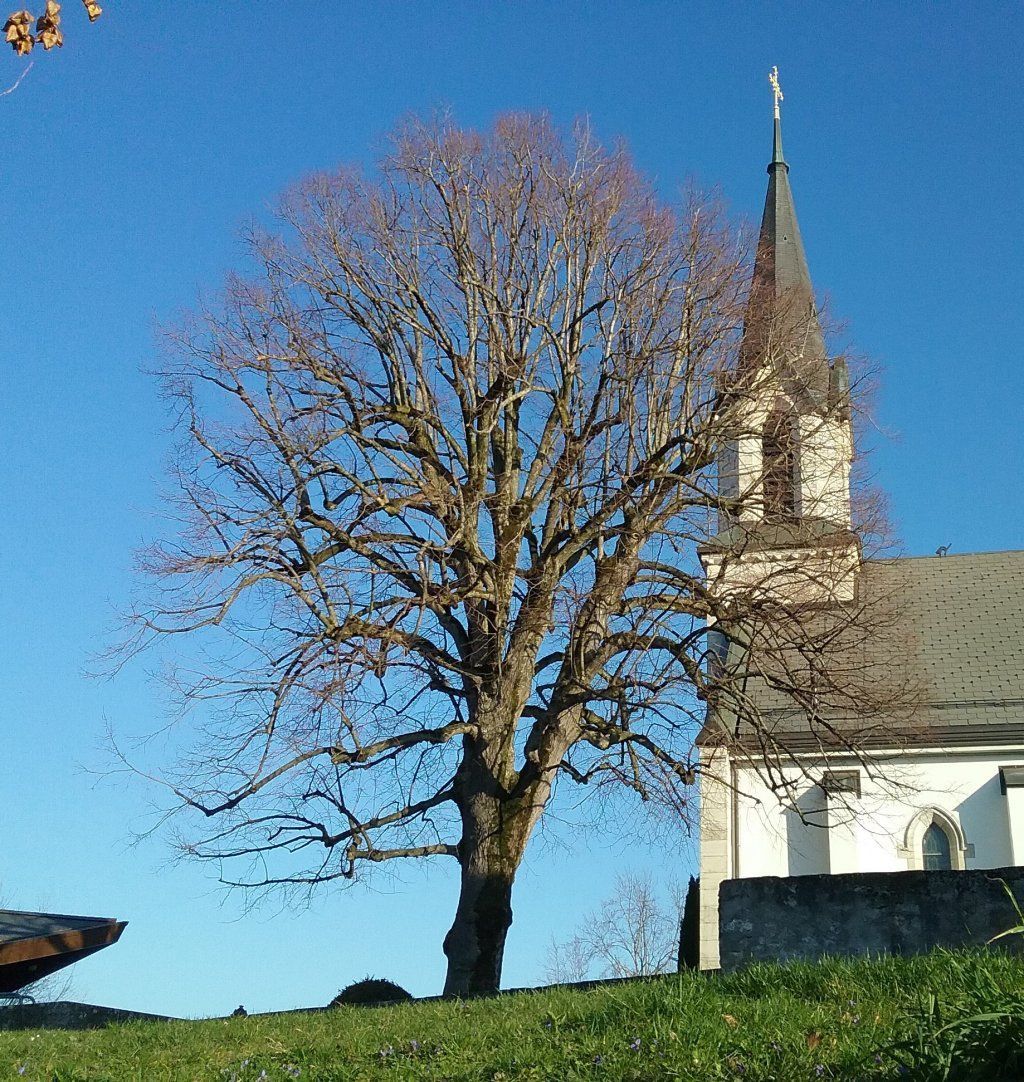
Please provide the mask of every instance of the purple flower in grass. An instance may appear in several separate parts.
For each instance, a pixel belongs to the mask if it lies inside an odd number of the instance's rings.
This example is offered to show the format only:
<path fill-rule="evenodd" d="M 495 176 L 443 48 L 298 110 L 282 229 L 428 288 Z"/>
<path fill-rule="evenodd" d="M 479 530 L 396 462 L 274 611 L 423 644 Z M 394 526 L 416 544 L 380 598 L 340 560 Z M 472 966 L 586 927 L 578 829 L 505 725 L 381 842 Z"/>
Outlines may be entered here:
<path fill-rule="evenodd" d="M 632 1051 L 637 1052 L 641 1049 L 641 1039 L 638 1035 L 630 1044 L 629 1046 Z"/>
<path fill-rule="evenodd" d="M 825 1066 L 822 1064 L 817 1064 L 814 1069 L 815 1077 L 824 1077 L 826 1070 Z"/>
<path fill-rule="evenodd" d="M 603 1064 L 603 1056 L 599 1054 L 594 1056 L 592 1063 L 596 1066 L 599 1066 Z"/>

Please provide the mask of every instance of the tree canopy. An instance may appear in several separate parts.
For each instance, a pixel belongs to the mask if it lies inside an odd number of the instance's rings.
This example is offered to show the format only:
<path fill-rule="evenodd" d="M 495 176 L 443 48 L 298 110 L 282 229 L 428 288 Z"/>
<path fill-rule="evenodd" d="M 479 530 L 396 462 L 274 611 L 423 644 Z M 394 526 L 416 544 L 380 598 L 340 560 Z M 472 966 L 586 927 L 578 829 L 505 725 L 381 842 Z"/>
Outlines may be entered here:
<path fill-rule="evenodd" d="M 207 662 L 179 676 L 180 694 L 203 712 L 191 752 L 163 774 L 193 825 L 189 853 L 249 869 L 229 880 L 249 884 L 326 883 L 391 860 L 438 856 L 459 862 L 462 888 L 446 950 L 449 993 L 498 987 L 516 869 L 556 785 L 626 788 L 687 815 L 700 760 L 694 744 L 711 695 L 744 703 L 743 678 L 709 659 L 708 621 L 727 637 L 756 624 L 763 670 L 812 712 L 829 697 L 829 670 L 820 657 L 838 637 L 797 606 L 709 590 L 697 553 L 719 516 L 736 510 L 716 486 L 715 457 L 745 415 L 726 385 L 737 370 L 750 270 L 748 253 L 715 200 L 692 193 L 666 206 L 620 148 L 602 148 L 584 124 L 564 136 L 544 117 L 512 115 L 481 135 L 441 121 L 401 126 L 375 172 L 348 169 L 311 177 L 285 196 L 277 232 L 251 235 L 252 270 L 230 279 L 221 301 L 192 317 L 172 338 L 165 382 L 184 434 L 176 468 L 181 534 L 147 553 L 143 566 L 155 588 L 137 612 L 129 652 L 167 634 L 199 637 Z M 844 609 L 846 626 L 871 623 L 855 604 Z"/>

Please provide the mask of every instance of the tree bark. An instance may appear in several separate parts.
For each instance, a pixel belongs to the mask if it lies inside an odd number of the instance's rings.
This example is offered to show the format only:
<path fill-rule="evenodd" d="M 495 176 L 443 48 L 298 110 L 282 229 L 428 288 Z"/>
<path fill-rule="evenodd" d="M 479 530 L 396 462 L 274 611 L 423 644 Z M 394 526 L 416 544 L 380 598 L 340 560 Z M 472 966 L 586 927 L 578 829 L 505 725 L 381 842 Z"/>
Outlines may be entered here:
<path fill-rule="evenodd" d="M 444 940 L 444 950 L 449 962 L 443 994 L 450 996 L 496 991 L 500 986 L 504 950 L 507 934 L 513 918 L 510 896 L 519 860 L 479 855 L 463 864 L 460 897 L 454 921 Z"/>
<path fill-rule="evenodd" d="M 463 827 L 459 850 L 461 873 L 460 896 L 454 921 L 444 940 L 444 950 L 449 963 L 443 994 L 451 996 L 496 991 L 500 986 L 505 941 L 513 918 L 511 897 L 514 880 L 526 846 L 531 820 L 523 812 L 523 805 L 493 778 L 495 771 L 484 764 L 485 757 L 470 753 L 463 765 L 467 797 L 460 805 Z M 469 772 L 478 776 L 471 780 L 465 778 Z"/>

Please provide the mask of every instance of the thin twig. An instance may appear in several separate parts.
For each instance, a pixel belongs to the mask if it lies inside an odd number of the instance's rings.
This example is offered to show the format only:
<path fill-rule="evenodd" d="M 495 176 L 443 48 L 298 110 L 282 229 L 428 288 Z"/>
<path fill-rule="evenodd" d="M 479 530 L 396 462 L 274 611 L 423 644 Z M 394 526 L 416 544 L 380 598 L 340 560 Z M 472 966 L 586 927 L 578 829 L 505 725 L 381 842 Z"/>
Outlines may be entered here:
<path fill-rule="evenodd" d="M 14 83 L 7 89 L 0 92 L 0 97 L 6 96 L 17 90 L 23 80 L 32 68 L 34 64 L 34 61 L 30 61 Z"/>

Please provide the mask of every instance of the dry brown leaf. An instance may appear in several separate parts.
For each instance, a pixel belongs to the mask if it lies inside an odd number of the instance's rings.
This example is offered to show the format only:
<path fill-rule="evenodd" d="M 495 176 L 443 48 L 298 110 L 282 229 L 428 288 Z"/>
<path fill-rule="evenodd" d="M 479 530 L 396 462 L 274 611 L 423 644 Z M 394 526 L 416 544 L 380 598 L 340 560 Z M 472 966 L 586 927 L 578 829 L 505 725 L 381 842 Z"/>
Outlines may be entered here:
<path fill-rule="evenodd" d="M 723 1014 L 722 1017 L 725 1022 L 731 1027 L 735 1027 L 739 1025 L 738 1021 L 733 1015 L 729 1014 Z"/>
<path fill-rule="evenodd" d="M 54 47 L 63 47 L 63 35 L 59 27 L 61 19 L 60 10 L 60 4 L 54 0 L 47 0 L 45 12 L 40 16 L 36 23 L 36 42 L 42 46 L 47 51 Z"/>
<path fill-rule="evenodd" d="M 10 14 L 3 27 L 6 42 L 10 44 L 18 55 L 26 55 L 31 51 L 35 42 L 31 29 L 33 15 L 28 11 L 22 10 Z"/>
<path fill-rule="evenodd" d="M 43 46 L 44 50 L 49 50 L 54 47 L 63 47 L 63 35 L 59 28 L 51 27 L 46 27 L 41 32 L 36 35 L 36 41 Z"/>
<path fill-rule="evenodd" d="M 806 1040 L 807 1048 L 812 1051 L 818 1047 L 822 1039 L 821 1034 L 815 1031 L 811 1031 L 806 1034 Z"/>
<path fill-rule="evenodd" d="M 6 40 L 18 55 L 25 55 L 31 52 L 34 45 L 39 44 L 46 50 L 63 46 L 64 39 L 60 24 L 62 19 L 61 10 L 62 4 L 57 0 L 46 0 L 45 9 L 38 19 L 28 10 L 16 11 L 8 17 L 2 28 Z M 83 0 L 89 20 L 94 22 L 102 13 L 102 7 L 94 0 Z M 35 21 L 35 33 L 31 26 Z"/>

